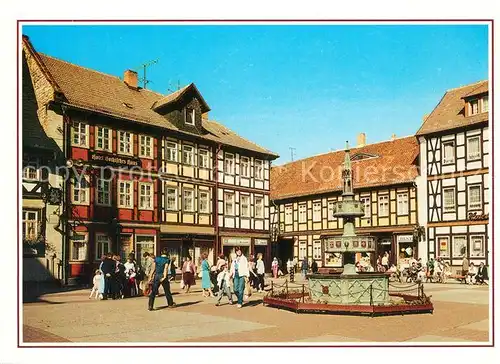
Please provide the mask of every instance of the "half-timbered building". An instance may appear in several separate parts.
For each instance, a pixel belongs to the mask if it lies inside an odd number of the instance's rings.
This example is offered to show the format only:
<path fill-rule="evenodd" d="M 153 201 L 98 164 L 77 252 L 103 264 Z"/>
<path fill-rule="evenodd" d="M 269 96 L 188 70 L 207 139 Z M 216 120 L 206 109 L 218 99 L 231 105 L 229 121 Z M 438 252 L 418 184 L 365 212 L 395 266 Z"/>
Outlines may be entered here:
<path fill-rule="evenodd" d="M 490 154 L 488 80 L 448 90 L 431 113 L 427 116 L 417 134 L 420 146 L 421 175 L 425 180 L 419 193 L 422 207 L 427 226 L 427 257 L 443 257 L 454 266 L 460 266 L 464 255 L 477 265 L 481 262 L 488 263 L 490 251 L 488 230 L 490 206 L 490 179 L 489 172 Z"/>
<path fill-rule="evenodd" d="M 268 223 L 254 223 L 254 209 L 250 216 L 250 224 L 226 222 L 226 212 L 219 207 L 227 188 L 249 191 L 258 190 L 262 196 L 269 194 L 269 181 L 267 176 L 267 192 L 264 187 L 265 168 L 277 155 L 239 136 L 219 123 L 208 120 L 209 107 L 193 83 L 171 94 L 164 95 L 139 87 L 137 73 L 127 69 L 122 79 L 85 68 L 36 52 L 28 38 L 23 36 L 23 48 L 37 99 L 39 123 L 49 138 L 57 141 L 67 168 L 68 177 L 63 187 L 64 206 L 61 215 L 63 222 L 63 259 L 67 264 L 66 277 L 89 277 L 105 251 L 118 252 L 124 260 L 132 251 L 139 259 L 145 251 L 157 254 L 165 246 L 179 262 L 183 256 L 190 255 L 196 263 L 201 253 L 207 252 L 211 261 L 222 250 L 219 232 L 226 233 L 227 227 L 235 237 L 251 237 L 251 248 L 255 239 L 269 239 Z M 219 159 L 224 158 L 224 153 L 233 153 L 235 173 L 239 173 L 239 156 L 251 157 L 247 187 L 237 187 L 246 182 L 226 180 L 219 175 Z M 254 169 L 263 176 L 261 184 L 253 182 Z M 270 212 L 262 211 L 263 220 Z M 240 196 L 235 195 L 235 205 Z M 259 210 L 256 221 L 261 219 Z M 262 210 L 269 209 L 263 203 Z"/>
<path fill-rule="evenodd" d="M 376 255 L 369 257 L 374 265 L 377 256 L 388 252 L 391 263 L 406 265 L 412 257 L 418 256 L 418 239 L 415 232 L 418 228 L 416 178 L 418 174 L 417 168 L 418 158 L 418 144 L 415 137 L 396 138 L 383 142 L 365 145 L 365 134 L 358 136 L 358 145 L 350 151 L 354 178 L 353 185 L 356 194 L 355 199 L 360 201 L 364 206 L 365 216 L 355 219 L 355 226 L 359 234 L 369 234 L 376 237 L 377 245 Z M 284 263 L 288 258 L 297 257 L 300 261 L 305 257 L 310 261 L 315 260 L 320 267 L 342 267 L 341 254 L 325 253 L 323 241 L 330 237 L 342 234 L 342 222 L 333 215 L 334 203 L 342 199 L 342 182 L 341 175 L 344 150 L 319 155 L 272 168 L 271 173 L 271 213 L 272 235 L 276 243 L 276 254 Z"/>

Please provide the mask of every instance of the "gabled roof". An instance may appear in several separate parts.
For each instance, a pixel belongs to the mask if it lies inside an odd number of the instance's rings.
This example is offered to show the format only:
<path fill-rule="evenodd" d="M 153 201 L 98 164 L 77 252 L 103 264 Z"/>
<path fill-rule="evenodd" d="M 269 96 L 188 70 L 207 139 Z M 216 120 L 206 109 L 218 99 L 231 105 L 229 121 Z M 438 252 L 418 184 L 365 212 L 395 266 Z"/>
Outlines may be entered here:
<path fill-rule="evenodd" d="M 100 113 L 129 120 L 129 121 L 161 128 L 200 138 L 225 145 L 244 149 L 266 155 L 273 159 L 278 157 L 278 155 L 254 143 L 248 141 L 229 129 L 214 121 L 202 121 L 203 130 L 196 132 L 179 128 L 165 116 L 155 111 L 154 106 L 159 107 L 177 100 L 190 90 L 198 92 L 195 85 L 191 84 L 169 95 L 165 95 L 144 89 L 131 89 L 118 77 L 86 68 L 36 52 L 29 41 L 27 37 L 23 37 L 23 41 L 38 59 L 47 78 L 53 82 L 64 96 L 64 100 L 70 105 L 81 109 Z M 200 101 L 202 105 L 202 110 L 210 110 L 200 94 Z M 221 129 L 227 131 L 227 135 L 220 132 Z"/>
<path fill-rule="evenodd" d="M 360 188 L 367 188 L 413 182 L 418 175 L 418 171 L 416 163 L 419 151 L 418 140 L 413 136 L 372 144 L 357 148 L 350 148 L 351 155 L 376 155 L 376 158 L 361 159 L 352 164 L 354 180 L 353 185 L 355 191 Z M 342 182 L 341 175 L 345 154 L 344 149 L 300 160 L 280 166 L 272 167 L 271 172 L 271 198 L 276 200 L 338 191 L 342 191 Z"/>
<path fill-rule="evenodd" d="M 483 93 L 488 91 L 488 81 L 484 80 L 476 83 L 453 89 L 447 91 L 442 98 L 439 103 L 425 120 L 417 133 L 417 136 L 424 135 L 441 131 L 464 127 L 488 121 L 488 113 L 485 112 L 470 116 L 465 117 L 465 110 L 466 102 L 464 98 Z"/>
<path fill-rule="evenodd" d="M 171 104 L 175 103 L 182 99 L 182 97 L 190 91 L 194 91 L 197 95 L 197 96 L 201 103 L 202 108 L 202 112 L 207 112 L 211 110 L 208 105 L 195 85 L 192 83 L 172 93 L 167 95 L 160 99 L 154 102 L 152 106 L 153 110 L 158 111 L 164 107 Z"/>

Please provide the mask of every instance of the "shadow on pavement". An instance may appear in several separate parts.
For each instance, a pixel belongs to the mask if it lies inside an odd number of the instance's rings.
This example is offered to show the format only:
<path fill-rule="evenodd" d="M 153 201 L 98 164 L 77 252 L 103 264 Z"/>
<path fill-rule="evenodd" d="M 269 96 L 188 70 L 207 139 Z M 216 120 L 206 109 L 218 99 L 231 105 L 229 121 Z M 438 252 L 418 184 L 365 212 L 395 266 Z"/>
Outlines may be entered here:
<path fill-rule="evenodd" d="M 243 307 L 250 307 L 257 306 L 263 303 L 263 300 L 262 299 L 258 299 L 258 300 L 249 301 L 249 302 L 243 305 Z"/>
<path fill-rule="evenodd" d="M 197 304 L 203 301 L 199 300 L 197 301 L 189 302 L 185 302 L 176 304 L 175 308 L 173 309 L 177 308 L 194 305 L 195 304 Z M 155 311 L 166 309 L 170 306 L 160 306 L 155 309 Z"/>
<path fill-rule="evenodd" d="M 53 303 L 55 302 L 50 302 L 43 299 L 40 297 L 48 294 L 52 294 L 63 293 L 82 290 L 83 286 L 62 286 L 56 282 L 23 282 L 22 287 L 22 303 L 33 303 L 38 302 Z"/>

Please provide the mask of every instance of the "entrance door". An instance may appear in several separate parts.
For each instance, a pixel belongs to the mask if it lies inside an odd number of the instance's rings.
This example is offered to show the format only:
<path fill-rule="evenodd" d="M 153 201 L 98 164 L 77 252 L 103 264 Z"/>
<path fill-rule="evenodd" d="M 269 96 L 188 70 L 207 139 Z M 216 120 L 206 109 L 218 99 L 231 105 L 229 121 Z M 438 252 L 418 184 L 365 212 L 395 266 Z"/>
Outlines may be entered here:
<path fill-rule="evenodd" d="M 257 256 L 259 253 L 262 254 L 262 258 L 264 262 L 266 259 L 266 246 L 256 246 L 254 247 L 255 253 L 255 259 L 257 259 Z"/>
<path fill-rule="evenodd" d="M 278 242 L 277 257 L 280 264 L 280 268 L 284 271 L 286 270 L 286 263 L 289 259 L 293 260 L 294 256 L 293 251 L 294 253 L 294 244 L 292 239 L 283 239 Z"/>
<path fill-rule="evenodd" d="M 141 266 L 144 266 L 145 260 L 143 256 L 144 253 L 147 252 L 150 254 L 155 254 L 155 237 L 153 236 L 147 236 L 145 235 L 141 236 L 137 235 L 136 238 L 136 250 L 137 258 L 140 262 Z"/>

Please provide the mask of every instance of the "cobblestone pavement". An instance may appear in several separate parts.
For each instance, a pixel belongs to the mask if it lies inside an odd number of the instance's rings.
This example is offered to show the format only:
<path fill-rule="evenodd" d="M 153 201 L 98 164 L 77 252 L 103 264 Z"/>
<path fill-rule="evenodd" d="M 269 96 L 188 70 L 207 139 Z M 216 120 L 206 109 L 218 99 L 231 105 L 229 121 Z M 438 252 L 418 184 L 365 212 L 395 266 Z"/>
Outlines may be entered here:
<path fill-rule="evenodd" d="M 263 293 L 254 293 L 247 304 L 241 309 L 229 305 L 224 299 L 221 306 L 216 308 L 214 298 L 202 298 L 199 288 L 187 294 L 179 290 L 178 283 L 173 285 L 174 299 L 179 307 L 167 309 L 164 296 L 156 298 L 156 310 L 152 312 L 147 311 L 147 298 L 142 297 L 120 300 L 97 301 L 88 299 L 89 290 L 83 290 L 43 295 L 38 303 L 24 303 L 22 312 L 23 336 L 21 344 L 50 343 L 61 345 L 68 341 L 95 345 L 111 343 L 144 345 L 150 343 L 164 344 L 246 342 L 282 343 L 293 342 L 304 344 L 336 343 L 340 345 L 348 343 L 401 342 L 429 344 L 463 343 L 489 344 L 489 290 L 487 286 L 472 286 L 461 284 L 425 284 L 426 295 L 431 295 L 435 310 L 433 314 L 380 317 L 299 314 L 262 306 Z M 280 285 L 285 279 L 274 281 Z"/>

